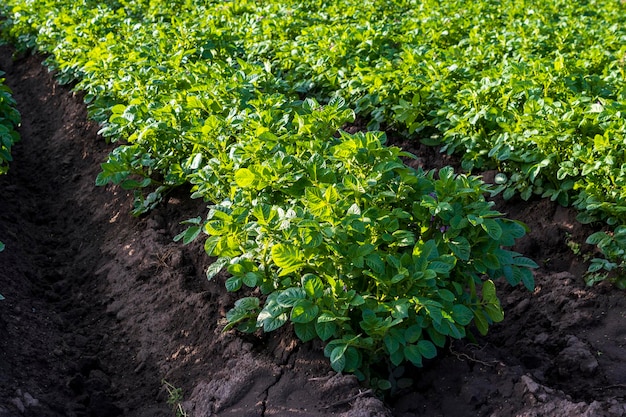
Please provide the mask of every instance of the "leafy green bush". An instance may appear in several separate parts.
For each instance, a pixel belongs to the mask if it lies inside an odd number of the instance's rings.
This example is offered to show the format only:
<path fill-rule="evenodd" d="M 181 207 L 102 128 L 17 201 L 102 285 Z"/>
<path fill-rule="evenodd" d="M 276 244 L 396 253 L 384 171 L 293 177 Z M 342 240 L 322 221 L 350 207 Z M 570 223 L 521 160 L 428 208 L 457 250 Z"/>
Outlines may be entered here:
<path fill-rule="evenodd" d="M 493 282 L 483 277 L 505 277 L 513 286 L 521 281 L 529 288 L 533 289 L 532 269 L 535 263 L 517 253 L 502 249 L 526 233 L 522 224 L 502 218 L 483 197 L 488 188 L 477 178 L 458 176 L 449 168 L 427 173 L 411 170 L 398 161 L 399 149 L 382 147 L 380 134 L 371 133 L 351 135 L 343 133 L 340 140 L 328 143 L 325 158 L 314 155 L 308 160 L 291 160 L 289 168 L 294 181 L 277 185 L 267 182 L 258 188 L 259 175 L 248 168 L 236 170 L 235 181 L 239 187 L 228 205 L 214 206 L 203 229 L 210 236 L 206 243 L 208 254 L 219 257 L 215 265 L 227 267 L 231 277 L 225 282 L 228 290 L 237 291 L 243 287 L 259 287 L 264 296 L 242 298 L 228 314 L 229 327 L 237 326 L 242 331 L 273 330 L 291 321 L 299 338 L 306 341 L 317 337 L 327 342 L 325 352 L 336 371 L 362 372 L 372 364 L 387 360 L 396 366 L 407 360 L 421 367 L 422 358 L 432 358 L 448 337 L 462 338 L 472 321 L 483 335 L 491 323 L 501 321 L 503 316 Z M 290 190 L 289 199 L 278 206 L 274 200 L 281 189 Z M 292 197 L 291 190 L 296 186 L 304 191 Z M 267 166 L 271 171 L 274 161 L 268 160 Z M 319 176 L 311 176 L 313 169 Z"/>
<path fill-rule="evenodd" d="M 586 243 L 597 245 L 600 250 L 604 254 L 605 258 L 592 258 L 586 278 L 588 284 L 593 284 L 597 282 L 609 279 L 615 283 L 620 289 L 626 289 L 626 226 L 618 226 L 613 232 L 597 232 L 588 237 Z"/>
<path fill-rule="evenodd" d="M 520 222 L 504 219 L 483 196 L 491 190 L 479 178 L 455 175 L 451 168 L 428 172 L 416 171 L 403 164 L 398 157 L 405 155 L 399 148 L 383 146 L 384 134 L 371 132 L 334 136 L 312 131 L 334 112 L 339 123 L 347 116 L 338 99 L 321 108 L 314 100 L 306 100 L 297 115 L 297 130 L 280 136 L 273 132 L 232 144 L 232 148 L 223 150 L 229 161 L 205 165 L 192 181 L 198 184 L 195 194 L 213 200 L 218 180 L 229 188 L 229 197 L 212 207 L 206 220 L 199 218 L 190 221 L 191 226 L 176 238 L 188 243 L 204 231 L 208 236 L 204 247 L 209 255 L 218 257 L 207 273 L 210 279 L 225 267 L 230 275 L 225 284 L 229 291 L 258 287 L 262 295 L 242 297 L 227 314 L 227 329 L 235 327 L 243 331 L 272 331 L 291 321 L 298 337 L 305 342 L 316 337 L 328 343 L 325 352 L 335 370 L 364 374 L 373 363 L 388 361 L 397 366 L 406 360 L 420 366 L 423 358 L 432 358 L 449 337 L 463 338 L 471 322 L 484 334 L 490 324 L 504 319 L 492 279 L 504 276 L 511 285 L 522 283 L 531 290 L 534 285 L 530 269 L 537 266 L 533 261 L 507 249 L 526 233 Z"/>

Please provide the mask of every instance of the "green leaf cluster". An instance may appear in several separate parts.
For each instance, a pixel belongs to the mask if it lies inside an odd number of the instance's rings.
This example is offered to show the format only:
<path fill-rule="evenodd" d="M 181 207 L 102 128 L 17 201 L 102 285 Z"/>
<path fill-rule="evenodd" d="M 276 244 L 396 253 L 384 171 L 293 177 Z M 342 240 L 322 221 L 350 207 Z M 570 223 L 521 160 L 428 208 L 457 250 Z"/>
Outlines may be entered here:
<path fill-rule="evenodd" d="M 276 158 L 265 159 L 250 157 L 256 168 L 239 168 L 229 174 L 234 188 L 229 199 L 213 207 L 204 225 L 207 253 L 219 258 L 208 272 L 210 279 L 225 267 L 230 273 L 225 285 L 230 291 L 259 287 L 264 297 L 244 297 L 228 314 L 228 328 L 236 327 L 243 331 L 274 330 L 291 322 L 298 337 L 305 341 L 318 338 L 327 342 L 326 353 L 336 371 L 363 372 L 372 363 L 385 359 L 397 366 L 406 360 L 420 366 L 423 358 L 432 358 L 448 337 L 460 338 L 466 336 L 466 327 L 473 322 L 481 333 L 486 333 L 489 325 L 502 320 L 503 315 L 493 282 L 484 278 L 504 276 L 513 285 L 523 282 L 528 288 L 533 288 L 532 269 L 535 263 L 517 253 L 503 249 L 525 234 L 525 228 L 520 223 L 504 219 L 483 196 L 489 189 L 476 177 L 456 176 L 450 168 L 434 172 L 415 171 L 400 163 L 400 149 L 383 146 L 384 134 L 370 132 L 351 135 L 341 131 L 339 138 L 321 137 L 299 158 L 296 151 L 286 155 L 279 143 L 271 143 Z M 265 153 L 259 138 L 246 143 L 246 147 Z M 181 236 L 195 235 L 200 229 L 195 225 Z M 293 139 L 286 136 L 283 140 L 288 145 Z"/>
<path fill-rule="evenodd" d="M 587 284 L 591 285 L 601 281 L 608 280 L 614 283 L 621 289 L 626 289 L 626 226 L 617 226 L 614 231 L 608 232 L 604 231 L 596 232 L 587 238 L 586 243 L 596 245 L 602 252 L 605 257 L 592 259 L 586 275 Z"/>
<path fill-rule="evenodd" d="M 521 223 L 503 218 L 484 197 L 489 188 L 477 178 L 454 174 L 451 168 L 427 172 L 413 170 L 400 163 L 397 148 L 383 146 L 384 134 L 368 132 L 351 135 L 342 131 L 340 139 L 324 140 L 323 157 L 300 160 L 291 156 L 291 182 L 263 182 L 265 188 L 257 189 L 258 177 L 246 171 L 244 182 L 238 170 L 232 176 L 238 188 L 231 199 L 213 207 L 204 225 L 207 252 L 218 259 L 208 274 L 211 279 L 224 267 L 230 273 L 225 285 L 231 292 L 246 287 L 260 289 L 263 295 L 243 298 L 229 312 L 227 329 L 236 327 L 243 331 L 272 331 L 290 322 L 301 341 L 317 338 L 327 342 L 325 352 L 335 370 L 364 374 L 371 364 L 386 360 L 396 367 L 406 361 L 421 366 L 424 358 L 431 359 L 448 338 L 464 338 L 471 323 L 484 335 L 492 323 L 503 320 L 503 314 L 492 279 L 503 277 L 513 285 L 522 283 L 529 289 L 535 287 L 531 270 L 537 266 L 532 260 L 506 249 L 527 232 Z"/>

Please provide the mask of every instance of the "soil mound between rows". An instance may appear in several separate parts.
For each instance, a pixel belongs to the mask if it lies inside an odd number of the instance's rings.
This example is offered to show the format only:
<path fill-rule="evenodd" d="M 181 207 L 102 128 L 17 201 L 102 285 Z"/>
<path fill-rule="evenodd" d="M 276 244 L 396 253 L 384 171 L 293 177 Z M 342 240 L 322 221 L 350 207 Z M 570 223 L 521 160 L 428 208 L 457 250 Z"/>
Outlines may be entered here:
<path fill-rule="evenodd" d="M 176 415 L 175 407 L 189 416 L 586 416 L 626 416 L 626 301 L 623 293 L 606 284 L 586 288 L 581 276 L 586 266 L 571 252 L 571 243 L 583 242 L 589 231 L 575 222 L 574 212 L 544 200 L 498 202 L 499 210 L 530 225 L 532 231 L 515 249 L 539 262 L 534 293 L 501 284 L 499 289 L 507 317 L 484 338 L 453 342 L 423 369 L 405 369 L 405 375 L 414 379 L 414 386 L 382 401 L 352 376 L 333 373 L 319 343 L 301 344 L 288 328 L 271 334 L 249 335 L 221 331 L 223 318 L 236 299 L 224 289 L 224 274 L 209 282 L 203 273 L 210 262 L 199 242 L 184 247 L 172 238 L 182 230 L 181 221 L 204 212 L 204 203 L 191 200 L 183 189 L 172 193 L 160 207 L 140 219 L 131 216 L 132 195 L 116 187 L 95 187 L 95 177 L 112 146 L 97 135 L 98 127 L 88 120 L 80 95 L 56 84 L 36 54 L 12 60 L 10 48 L 0 48 L 0 63 L 22 114 L 21 137 L 8 174 L 0 179 L 0 239 L 8 246 L 0 255 L 0 291 L 7 299 L 0 302 L 0 416 L 123 416 L 152 417 Z M 430 168 L 455 162 L 428 148 L 397 140 L 398 144 L 421 158 L 412 162 Z M 177 400 L 171 392 L 175 387 L 183 393 Z"/>

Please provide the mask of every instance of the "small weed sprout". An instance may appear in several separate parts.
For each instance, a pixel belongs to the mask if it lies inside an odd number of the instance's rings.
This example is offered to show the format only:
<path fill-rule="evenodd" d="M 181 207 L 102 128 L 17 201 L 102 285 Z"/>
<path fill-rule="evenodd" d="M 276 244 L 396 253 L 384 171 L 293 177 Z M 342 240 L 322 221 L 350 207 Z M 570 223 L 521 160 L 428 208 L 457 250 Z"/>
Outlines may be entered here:
<path fill-rule="evenodd" d="M 168 396 L 167 404 L 171 406 L 174 412 L 176 417 L 187 417 L 187 414 L 182 405 L 183 395 L 182 389 L 176 387 L 164 379 L 163 378 L 162 382 L 168 392 L 169 398 Z"/>

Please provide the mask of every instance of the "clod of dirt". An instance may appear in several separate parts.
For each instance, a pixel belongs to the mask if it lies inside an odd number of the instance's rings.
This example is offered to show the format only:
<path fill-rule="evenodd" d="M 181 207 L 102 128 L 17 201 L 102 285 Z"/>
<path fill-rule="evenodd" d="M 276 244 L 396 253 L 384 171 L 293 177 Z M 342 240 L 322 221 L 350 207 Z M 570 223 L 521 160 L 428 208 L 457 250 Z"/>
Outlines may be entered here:
<path fill-rule="evenodd" d="M 556 363 L 559 375 L 563 377 L 570 377 L 578 373 L 582 373 L 586 377 L 592 376 L 597 370 L 599 365 L 597 360 L 585 343 L 581 342 L 576 336 L 570 336 L 567 340 L 567 347 L 560 352 L 556 358 Z"/>

